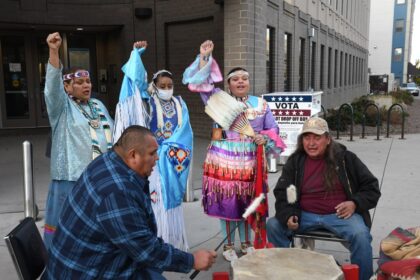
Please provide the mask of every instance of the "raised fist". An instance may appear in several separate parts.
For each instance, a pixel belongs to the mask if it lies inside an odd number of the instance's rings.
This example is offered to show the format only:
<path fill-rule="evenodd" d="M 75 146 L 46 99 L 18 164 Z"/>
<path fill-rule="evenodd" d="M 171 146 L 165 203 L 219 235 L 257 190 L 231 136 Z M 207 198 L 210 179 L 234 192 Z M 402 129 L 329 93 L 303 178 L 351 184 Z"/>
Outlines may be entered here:
<path fill-rule="evenodd" d="M 147 48 L 147 41 L 136 41 L 135 43 L 134 41 L 133 48 Z"/>
<path fill-rule="evenodd" d="M 208 41 L 203 42 L 200 47 L 200 54 L 201 56 L 205 56 L 207 57 L 211 55 L 214 48 L 214 45 L 212 41 L 210 40 L 206 40 Z"/>
<path fill-rule="evenodd" d="M 59 33 L 57 32 L 49 34 L 46 40 L 48 45 L 50 49 L 54 49 L 57 50 L 60 48 L 62 41 L 62 39 Z"/>

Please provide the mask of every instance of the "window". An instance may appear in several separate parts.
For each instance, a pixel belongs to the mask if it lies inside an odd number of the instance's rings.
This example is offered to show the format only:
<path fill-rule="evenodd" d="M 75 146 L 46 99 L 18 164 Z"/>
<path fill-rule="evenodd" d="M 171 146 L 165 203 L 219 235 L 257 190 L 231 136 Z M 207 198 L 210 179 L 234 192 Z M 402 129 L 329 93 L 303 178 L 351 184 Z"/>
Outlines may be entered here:
<path fill-rule="evenodd" d="M 396 20 L 395 23 L 395 32 L 403 32 L 404 30 L 404 20 L 400 19 L 398 20 Z"/>
<path fill-rule="evenodd" d="M 352 84 L 354 85 L 356 82 L 355 78 L 356 76 L 356 60 L 355 56 L 353 56 L 352 63 Z"/>
<path fill-rule="evenodd" d="M 348 20 L 349 16 L 349 0 L 346 0 L 346 17 Z"/>
<path fill-rule="evenodd" d="M 345 54 L 345 58 L 344 71 L 344 86 L 347 86 L 347 82 L 348 82 L 347 78 L 348 74 L 348 54 Z"/>
<path fill-rule="evenodd" d="M 300 37 L 299 44 L 299 71 L 298 76 L 299 86 L 299 90 L 302 91 L 304 90 L 304 76 L 305 70 L 304 72 L 305 50 L 305 39 L 301 38 Z"/>
<path fill-rule="evenodd" d="M 397 4 L 405 4 L 406 1 L 404 0 L 397 0 Z"/>
<path fill-rule="evenodd" d="M 339 67 L 338 60 L 338 50 L 335 50 L 334 61 L 335 65 L 334 70 L 334 87 L 336 88 L 338 85 L 338 71 Z"/>
<path fill-rule="evenodd" d="M 284 63 L 285 67 L 284 72 L 284 91 L 291 91 L 291 65 L 292 45 L 292 35 L 288 33 L 284 33 Z"/>
<path fill-rule="evenodd" d="M 330 46 L 328 49 L 328 53 L 327 70 L 328 68 L 327 77 L 327 84 L 328 88 L 330 88 L 332 87 L 331 82 L 331 76 L 332 70 L 331 72 L 332 64 L 332 49 Z"/>
<path fill-rule="evenodd" d="M 350 86 L 352 83 L 352 55 L 349 54 L 348 61 L 348 85 Z"/>
<path fill-rule="evenodd" d="M 315 82 L 316 64 L 316 43 L 314 42 L 312 42 L 311 55 L 311 88 L 314 89 L 315 89 Z"/>
<path fill-rule="evenodd" d="M 320 89 L 323 90 L 325 86 L 324 83 L 324 59 L 325 53 L 324 55 L 325 50 L 325 46 L 323 45 L 321 45 L 320 54 Z"/>
<path fill-rule="evenodd" d="M 274 36 L 275 32 L 275 29 L 271 27 L 267 27 L 266 34 L 266 91 L 269 92 L 273 92 L 274 90 L 274 58 L 275 44 L 274 46 L 275 40 Z"/>
<path fill-rule="evenodd" d="M 342 76 L 343 70 L 343 53 L 341 50 L 340 55 L 340 66 L 339 71 L 340 83 L 340 87 L 344 86 L 343 85 L 343 74 Z"/>
<path fill-rule="evenodd" d="M 402 59 L 402 48 L 394 48 L 393 59 L 395 61 L 401 61 Z"/>

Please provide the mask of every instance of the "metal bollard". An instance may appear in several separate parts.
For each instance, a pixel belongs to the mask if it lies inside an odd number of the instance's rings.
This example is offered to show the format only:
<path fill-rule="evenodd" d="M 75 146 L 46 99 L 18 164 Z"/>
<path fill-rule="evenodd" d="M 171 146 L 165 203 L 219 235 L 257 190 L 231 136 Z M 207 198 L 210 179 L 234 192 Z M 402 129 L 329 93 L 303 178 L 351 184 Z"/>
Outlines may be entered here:
<path fill-rule="evenodd" d="M 186 191 L 184 197 L 184 202 L 193 202 L 194 200 L 193 180 L 192 178 L 193 170 L 193 159 L 191 159 L 189 172 L 187 182 Z"/>
<path fill-rule="evenodd" d="M 267 159 L 268 167 L 268 172 L 272 173 L 276 173 L 277 171 L 277 158 L 272 154 L 270 154 L 268 160 Z"/>
<path fill-rule="evenodd" d="M 24 182 L 24 213 L 25 217 L 31 217 L 36 219 L 36 211 L 35 196 L 33 178 L 33 161 L 32 144 L 28 141 L 24 141 L 22 145 L 23 145 L 23 160 Z"/>

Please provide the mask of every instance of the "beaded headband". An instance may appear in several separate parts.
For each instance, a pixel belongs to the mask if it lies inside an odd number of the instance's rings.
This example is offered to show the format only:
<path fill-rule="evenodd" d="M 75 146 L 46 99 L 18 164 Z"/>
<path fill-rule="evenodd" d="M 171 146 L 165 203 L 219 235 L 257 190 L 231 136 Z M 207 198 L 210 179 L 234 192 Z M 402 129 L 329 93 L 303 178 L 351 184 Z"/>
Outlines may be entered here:
<path fill-rule="evenodd" d="M 228 80 L 234 76 L 245 75 L 249 77 L 249 73 L 247 71 L 243 70 L 239 70 L 235 71 L 231 73 L 227 76 L 226 80 Z"/>
<path fill-rule="evenodd" d="M 161 70 L 160 70 L 153 74 L 152 80 L 155 80 L 158 76 L 159 75 L 163 73 L 167 73 L 168 74 L 172 77 L 172 73 L 167 70 L 163 69 Z"/>
<path fill-rule="evenodd" d="M 73 78 L 90 77 L 90 76 L 89 72 L 85 70 L 80 70 L 82 71 L 76 71 L 76 72 L 63 75 L 63 81 L 68 81 L 73 79 Z"/>

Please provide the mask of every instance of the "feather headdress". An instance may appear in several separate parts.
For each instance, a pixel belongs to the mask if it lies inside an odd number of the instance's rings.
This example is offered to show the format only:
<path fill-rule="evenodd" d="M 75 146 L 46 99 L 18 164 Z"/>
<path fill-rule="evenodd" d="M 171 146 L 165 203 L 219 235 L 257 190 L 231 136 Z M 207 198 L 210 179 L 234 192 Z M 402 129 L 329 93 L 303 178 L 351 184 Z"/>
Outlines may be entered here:
<path fill-rule="evenodd" d="M 224 129 L 231 130 L 253 137 L 255 134 L 253 129 L 245 115 L 246 105 L 238 101 L 233 97 L 227 93 L 223 91 L 219 91 L 211 96 L 207 102 L 207 104 L 205 107 L 205 112 L 216 122 Z"/>

